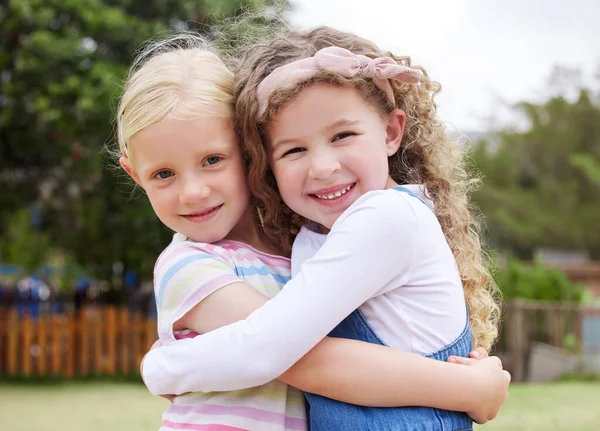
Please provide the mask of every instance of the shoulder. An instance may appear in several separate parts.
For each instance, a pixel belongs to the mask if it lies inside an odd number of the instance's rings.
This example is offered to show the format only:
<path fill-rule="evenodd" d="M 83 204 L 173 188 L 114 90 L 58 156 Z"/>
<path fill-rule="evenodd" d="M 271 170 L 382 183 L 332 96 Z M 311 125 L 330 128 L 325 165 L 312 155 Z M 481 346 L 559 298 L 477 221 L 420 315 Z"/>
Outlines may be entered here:
<path fill-rule="evenodd" d="M 327 235 L 316 231 L 318 228 L 318 226 L 312 222 L 307 225 L 302 226 L 292 245 L 292 254 L 294 249 L 310 247 L 311 248 L 318 248 L 325 242 Z"/>
<path fill-rule="evenodd" d="M 416 198 L 406 193 L 393 189 L 372 191 L 365 194 L 352 204 L 340 217 L 332 227 L 332 231 L 348 227 L 367 234 L 385 237 L 386 234 L 414 232 L 420 225 L 421 208 L 431 212 L 423 203 Z"/>
<path fill-rule="evenodd" d="M 292 247 L 291 261 L 292 263 L 292 276 L 296 275 L 299 271 L 304 261 L 305 261 L 313 257 L 326 241 L 328 235 L 319 233 L 307 226 L 303 226 L 293 242 Z"/>
<path fill-rule="evenodd" d="M 231 253 L 228 249 L 215 244 L 202 243 L 190 241 L 186 239 L 179 234 L 175 234 L 173 240 L 160 255 L 156 262 L 154 269 L 155 277 L 163 275 L 168 272 L 176 272 L 185 270 L 185 268 L 189 268 L 190 264 L 209 264 L 217 262 L 223 264 L 231 263 L 232 258 Z"/>

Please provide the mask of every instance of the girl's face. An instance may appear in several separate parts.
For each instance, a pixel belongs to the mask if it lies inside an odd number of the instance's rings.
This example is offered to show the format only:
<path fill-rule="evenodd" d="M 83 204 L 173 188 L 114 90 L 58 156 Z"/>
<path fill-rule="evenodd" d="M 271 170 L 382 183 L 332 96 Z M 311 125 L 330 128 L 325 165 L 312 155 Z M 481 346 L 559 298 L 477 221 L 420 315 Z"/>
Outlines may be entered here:
<path fill-rule="evenodd" d="M 167 227 L 197 242 L 212 242 L 227 238 L 244 240 L 245 230 L 254 223 L 249 209 L 249 197 L 240 150 L 231 119 L 224 117 L 204 117 L 186 121 L 167 119 L 141 130 L 130 139 L 129 149 L 132 165 L 127 157 L 121 159 L 122 166 L 145 191 L 156 214 Z"/>
<path fill-rule="evenodd" d="M 340 215 L 361 196 L 368 191 L 384 189 L 394 184 L 389 176 L 388 158 L 398 150 L 404 128 L 405 116 L 403 111 L 397 110 L 384 117 L 374 106 L 365 101 L 357 90 L 319 83 L 305 89 L 279 110 L 267 129 L 267 141 L 272 169 L 283 201 L 295 212 L 330 229 Z"/>

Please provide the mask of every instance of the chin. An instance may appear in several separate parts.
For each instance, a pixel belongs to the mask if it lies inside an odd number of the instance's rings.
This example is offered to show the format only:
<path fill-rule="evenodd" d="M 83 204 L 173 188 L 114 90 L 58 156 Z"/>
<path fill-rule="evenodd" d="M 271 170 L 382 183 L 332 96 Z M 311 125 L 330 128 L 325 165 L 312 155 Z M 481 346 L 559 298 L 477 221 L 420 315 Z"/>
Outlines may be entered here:
<path fill-rule="evenodd" d="M 195 242 L 204 243 L 212 243 L 220 240 L 223 239 L 223 236 L 217 235 L 214 233 L 209 233 L 211 234 L 199 235 L 187 235 L 188 238 Z"/>

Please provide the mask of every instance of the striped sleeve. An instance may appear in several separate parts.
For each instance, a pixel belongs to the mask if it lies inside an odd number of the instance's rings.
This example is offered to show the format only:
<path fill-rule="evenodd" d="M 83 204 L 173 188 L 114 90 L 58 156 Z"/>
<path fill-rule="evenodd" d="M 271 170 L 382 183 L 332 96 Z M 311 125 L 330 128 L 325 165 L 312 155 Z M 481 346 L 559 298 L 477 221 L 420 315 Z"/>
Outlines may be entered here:
<path fill-rule="evenodd" d="M 227 258 L 227 251 L 213 245 L 196 243 L 186 241 L 172 244 L 162 253 L 157 262 L 154 271 L 154 285 L 158 314 L 158 333 L 160 341 L 164 343 L 174 341 L 173 324 L 182 317 L 203 299 L 220 288 L 240 280 L 236 273 L 235 267 Z"/>

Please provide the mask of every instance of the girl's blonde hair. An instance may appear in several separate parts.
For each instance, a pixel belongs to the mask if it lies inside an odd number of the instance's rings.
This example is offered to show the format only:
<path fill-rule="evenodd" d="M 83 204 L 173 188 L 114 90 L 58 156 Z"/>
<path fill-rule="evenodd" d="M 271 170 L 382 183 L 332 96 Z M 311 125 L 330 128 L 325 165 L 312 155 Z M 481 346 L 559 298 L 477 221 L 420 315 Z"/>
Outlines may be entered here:
<path fill-rule="evenodd" d="M 133 63 L 120 100 L 116 116 L 118 131 L 117 136 L 121 155 L 129 155 L 127 146 L 131 137 L 140 131 L 167 118 L 186 120 L 206 115 L 232 117 L 233 113 L 233 91 L 234 75 L 214 51 L 210 43 L 198 35 L 185 33 L 172 36 L 164 40 L 151 42 L 142 50 Z"/>
<path fill-rule="evenodd" d="M 307 33 L 289 33 L 268 43 L 257 45 L 248 51 L 237 72 L 235 89 L 236 105 L 236 127 L 241 137 L 245 154 L 250 162 L 248 176 L 250 188 L 263 215 L 264 229 L 269 240 L 288 251 L 302 219 L 285 206 L 279 194 L 274 176 L 269 167 L 264 137 L 269 122 L 280 108 L 306 87 L 318 81 L 354 89 L 383 113 L 389 113 L 396 108 L 404 110 L 407 118 L 405 132 L 400 150 L 389 159 L 390 175 L 399 184 L 417 183 L 423 185 L 429 198 L 434 202 L 436 215 L 454 255 L 461 276 L 470 315 L 470 322 L 475 345 L 489 349 L 497 336 L 500 310 L 495 298 L 498 289 L 486 267 L 478 233 L 479 225 L 471 212 L 468 197 L 472 188 L 478 184 L 478 180 L 469 176 L 465 166 L 465 154 L 461 146 L 446 136 L 443 123 L 436 118 L 436 106 L 432 98 L 440 91 L 440 84 L 430 80 L 422 66 L 412 66 L 410 57 L 399 57 L 387 52 L 382 52 L 371 42 L 351 34 L 324 27 L 319 27 Z M 395 107 L 371 79 L 360 77 L 347 78 L 323 71 L 289 89 L 271 92 L 267 109 L 263 115 L 259 116 L 256 89 L 259 83 L 276 68 L 294 61 L 312 56 L 319 50 L 330 46 L 335 46 L 370 57 L 390 56 L 400 64 L 421 70 L 423 75 L 418 85 L 391 81 L 395 98 Z"/>

